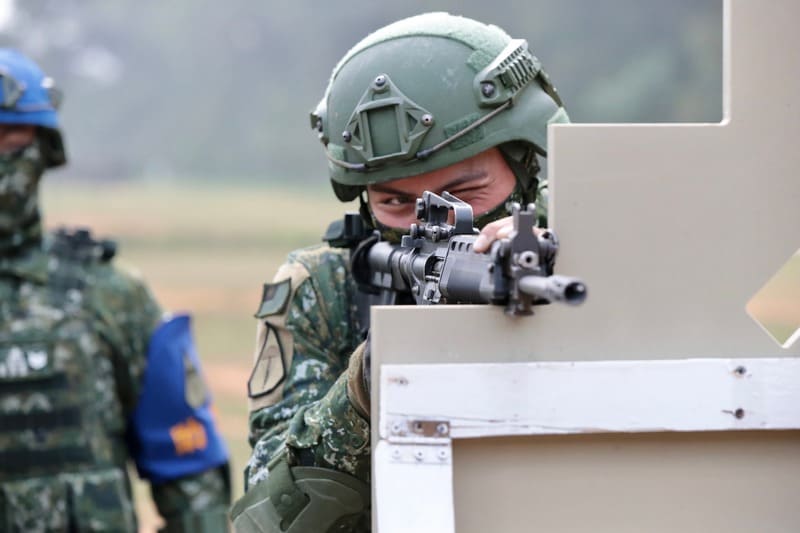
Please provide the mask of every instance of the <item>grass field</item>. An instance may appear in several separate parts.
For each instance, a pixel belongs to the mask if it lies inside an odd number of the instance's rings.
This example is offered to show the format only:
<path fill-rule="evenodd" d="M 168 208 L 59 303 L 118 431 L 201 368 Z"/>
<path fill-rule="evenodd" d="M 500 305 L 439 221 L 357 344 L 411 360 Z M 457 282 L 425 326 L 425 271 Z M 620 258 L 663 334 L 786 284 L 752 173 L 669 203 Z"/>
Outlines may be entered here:
<path fill-rule="evenodd" d="M 119 245 L 118 264 L 140 270 L 165 310 L 192 312 L 194 319 L 194 328 L 207 379 L 214 395 L 220 427 L 231 450 L 234 498 L 242 494 L 242 468 L 248 456 L 246 382 L 250 369 L 255 337 L 255 322 L 252 316 L 259 302 L 262 283 L 269 280 L 290 250 L 318 242 L 328 223 L 341 215 L 345 209 L 321 183 L 311 195 L 298 190 L 219 186 L 182 187 L 162 184 L 122 184 L 110 185 L 58 183 L 58 177 L 43 184 L 42 200 L 46 225 L 90 226 L 96 236 L 116 238 Z M 138 508 L 143 531 L 153 531 L 157 520 L 144 483 L 136 486 Z"/>

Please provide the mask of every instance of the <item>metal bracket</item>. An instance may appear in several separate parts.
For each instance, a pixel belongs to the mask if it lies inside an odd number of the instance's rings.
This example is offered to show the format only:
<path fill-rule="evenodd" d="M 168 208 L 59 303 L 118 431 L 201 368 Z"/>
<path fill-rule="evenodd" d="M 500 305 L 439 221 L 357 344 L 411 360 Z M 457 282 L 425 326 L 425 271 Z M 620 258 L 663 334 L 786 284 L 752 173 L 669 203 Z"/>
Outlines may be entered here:
<path fill-rule="evenodd" d="M 388 440 L 391 442 L 404 442 L 433 443 L 450 440 L 450 422 L 446 420 L 431 420 L 415 419 L 403 417 L 397 417 L 391 419 L 389 423 L 389 436 Z"/>
<path fill-rule="evenodd" d="M 390 456 L 392 462 L 419 464 L 451 464 L 451 455 L 450 422 L 445 420 L 424 420 L 399 417 L 390 420 L 388 442 L 391 448 Z"/>

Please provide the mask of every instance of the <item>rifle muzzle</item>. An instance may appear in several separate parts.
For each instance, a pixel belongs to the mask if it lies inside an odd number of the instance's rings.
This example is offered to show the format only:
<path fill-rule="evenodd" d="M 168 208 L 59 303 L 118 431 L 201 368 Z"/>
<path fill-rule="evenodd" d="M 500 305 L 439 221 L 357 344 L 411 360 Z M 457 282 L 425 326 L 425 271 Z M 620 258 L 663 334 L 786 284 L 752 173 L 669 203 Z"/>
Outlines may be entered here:
<path fill-rule="evenodd" d="M 577 305 L 582 303 L 585 299 L 587 295 L 587 289 L 584 283 L 577 278 L 559 275 L 541 276 L 530 275 L 523 277 L 519 280 L 519 289 L 524 293 L 537 298 L 541 298 L 551 302 L 556 301 L 565 303 L 571 305 Z"/>

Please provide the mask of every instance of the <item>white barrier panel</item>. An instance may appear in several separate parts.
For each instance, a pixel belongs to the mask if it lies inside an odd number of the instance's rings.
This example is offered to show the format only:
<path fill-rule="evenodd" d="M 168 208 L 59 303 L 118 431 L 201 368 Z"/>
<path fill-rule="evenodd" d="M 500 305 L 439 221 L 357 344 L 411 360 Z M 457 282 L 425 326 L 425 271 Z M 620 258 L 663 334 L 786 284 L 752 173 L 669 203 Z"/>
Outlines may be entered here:
<path fill-rule="evenodd" d="M 553 305 L 538 309 L 534 317 L 510 319 L 500 309 L 470 306 L 431 308 L 375 308 L 372 316 L 374 465 L 374 504 L 377 533 L 411 531 L 401 517 L 413 517 L 414 531 L 473 533 L 489 531 L 732 532 L 796 531 L 800 526 L 800 453 L 797 364 L 800 342 L 783 349 L 746 313 L 747 302 L 800 247 L 800 149 L 800 73 L 798 66 L 800 3 L 793 0 L 730 0 L 725 4 L 724 119 L 720 124 L 560 125 L 550 129 L 551 223 L 562 239 L 557 271 L 586 279 L 590 298 L 579 308 Z M 452 449 L 452 464 L 435 464 L 438 449 Z M 414 457 L 422 451 L 419 461 L 397 461 L 392 457 Z"/>

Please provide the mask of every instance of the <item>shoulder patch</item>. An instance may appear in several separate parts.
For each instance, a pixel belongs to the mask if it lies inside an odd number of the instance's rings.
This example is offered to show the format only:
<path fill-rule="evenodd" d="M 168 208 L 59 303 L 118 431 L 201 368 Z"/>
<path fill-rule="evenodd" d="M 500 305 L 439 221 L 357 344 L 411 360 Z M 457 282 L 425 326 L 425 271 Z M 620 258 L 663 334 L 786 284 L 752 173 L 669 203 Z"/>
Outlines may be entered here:
<path fill-rule="evenodd" d="M 285 279 L 275 283 L 264 283 L 261 302 L 254 316 L 257 318 L 262 318 L 273 315 L 281 314 L 285 311 L 291 295 L 291 279 Z"/>
<path fill-rule="evenodd" d="M 209 397 L 209 392 L 204 380 L 197 367 L 192 360 L 188 350 L 183 353 L 184 382 L 185 388 L 184 394 L 186 403 L 194 409 L 199 409 L 205 404 Z"/>
<path fill-rule="evenodd" d="M 247 385 L 249 399 L 262 398 L 272 393 L 285 381 L 288 365 L 286 352 L 278 331 L 275 327 L 266 322 L 258 326 L 264 330 L 260 331 L 259 338 L 263 338 L 260 354 L 257 359 Z"/>
<path fill-rule="evenodd" d="M 288 311 L 294 292 L 309 276 L 308 269 L 298 262 L 290 262 L 281 266 L 275 276 L 273 282 L 264 284 L 261 303 L 255 315 L 258 320 L 254 364 L 248 383 L 249 408 L 251 412 L 275 404 L 283 398 L 283 386 L 292 363 L 294 344 L 292 332 L 286 327 Z"/>

